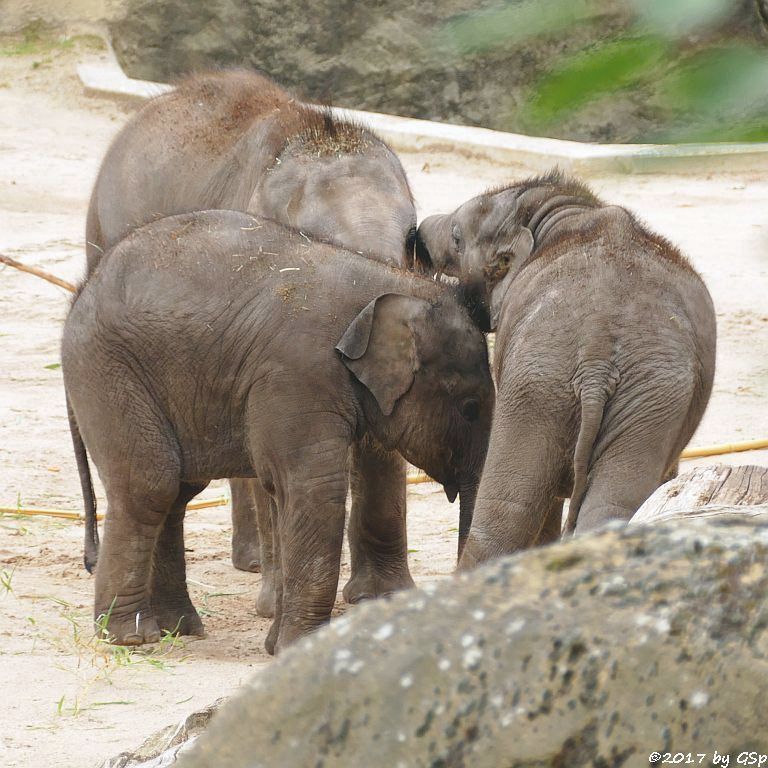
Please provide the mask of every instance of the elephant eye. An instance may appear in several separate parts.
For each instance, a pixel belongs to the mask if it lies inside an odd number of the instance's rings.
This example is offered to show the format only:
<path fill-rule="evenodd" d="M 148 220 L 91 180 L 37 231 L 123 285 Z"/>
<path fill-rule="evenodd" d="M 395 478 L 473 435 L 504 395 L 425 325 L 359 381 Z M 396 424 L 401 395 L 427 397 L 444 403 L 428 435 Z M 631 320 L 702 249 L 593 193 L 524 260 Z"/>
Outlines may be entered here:
<path fill-rule="evenodd" d="M 480 405 L 478 400 L 474 398 L 468 398 L 461 404 L 461 412 L 462 416 L 466 421 L 471 422 L 477 421 L 479 419 L 480 411 Z"/>

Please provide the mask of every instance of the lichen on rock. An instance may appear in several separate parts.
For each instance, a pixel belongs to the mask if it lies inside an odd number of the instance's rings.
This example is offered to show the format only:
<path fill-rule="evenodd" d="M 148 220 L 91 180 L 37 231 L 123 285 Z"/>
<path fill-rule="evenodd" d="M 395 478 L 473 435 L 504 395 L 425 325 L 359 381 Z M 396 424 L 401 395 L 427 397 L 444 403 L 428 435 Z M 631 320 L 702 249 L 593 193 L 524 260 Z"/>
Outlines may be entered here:
<path fill-rule="evenodd" d="M 182 768 L 302 765 L 322 767 L 460 766 L 521 768 L 648 765 L 649 752 L 768 749 L 761 702 L 768 685 L 768 570 L 768 525 L 754 520 L 700 520 L 608 531 L 500 560 L 421 593 L 413 591 L 360 607 L 345 618 L 341 635 L 331 626 L 291 648 L 222 709 L 208 731 L 180 761 Z"/>

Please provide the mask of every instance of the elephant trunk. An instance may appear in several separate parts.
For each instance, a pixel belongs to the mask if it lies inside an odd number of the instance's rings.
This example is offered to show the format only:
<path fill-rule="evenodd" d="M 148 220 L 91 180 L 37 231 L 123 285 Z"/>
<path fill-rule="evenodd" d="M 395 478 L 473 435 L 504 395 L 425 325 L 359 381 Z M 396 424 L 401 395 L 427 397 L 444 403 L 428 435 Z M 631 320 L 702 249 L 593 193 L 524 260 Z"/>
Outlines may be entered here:
<path fill-rule="evenodd" d="M 478 481 L 473 481 L 469 482 L 461 482 L 459 494 L 460 510 L 458 546 L 458 556 L 457 561 L 460 560 L 470 531 L 478 487 Z"/>
<path fill-rule="evenodd" d="M 447 215 L 433 215 L 423 220 L 418 229 L 416 239 L 416 255 L 417 261 L 430 271 L 457 277 L 461 274 L 460 266 L 453 248 L 451 234 L 451 217 Z"/>
<path fill-rule="evenodd" d="M 414 243 L 414 271 L 432 276 L 436 271 L 430 252 L 424 241 L 423 234 L 423 230 L 418 229 Z"/>

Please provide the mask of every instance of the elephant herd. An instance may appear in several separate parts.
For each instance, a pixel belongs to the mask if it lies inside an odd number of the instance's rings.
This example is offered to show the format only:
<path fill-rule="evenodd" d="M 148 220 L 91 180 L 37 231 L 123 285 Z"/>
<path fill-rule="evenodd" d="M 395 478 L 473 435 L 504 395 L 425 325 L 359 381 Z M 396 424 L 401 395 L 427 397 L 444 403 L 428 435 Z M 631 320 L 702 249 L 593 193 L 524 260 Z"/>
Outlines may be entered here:
<path fill-rule="evenodd" d="M 200 635 L 204 628 L 187 592 L 183 529 L 186 504 L 214 478 L 230 478 L 233 503 L 233 563 L 264 574 L 256 610 L 274 618 L 265 646 L 273 654 L 328 620 L 336 597 L 348 495 L 352 575 L 342 594 L 349 604 L 413 586 L 407 562 L 405 461 L 424 469 L 459 505 L 459 568 L 631 516 L 659 484 L 676 473 L 677 458 L 701 419 L 711 391 L 715 360 L 715 315 L 707 288 L 680 252 L 622 208 L 605 205 L 582 184 L 557 172 L 488 191 L 446 215 L 427 217 L 418 228 L 409 182 L 395 153 L 369 130 L 295 98 L 256 72 L 227 71 L 193 77 L 147 104 L 120 132 L 106 155 L 93 190 L 87 221 L 87 273 L 64 324 L 62 360 L 70 424 L 86 509 L 85 564 L 96 569 L 95 616 L 116 644 L 156 642 L 164 631 Z M 106 490 L 108 510 L 100 552 L 88 453 Z M 496 332 L 492 376 L 485 335 Z M 572 499 L 563 526 L 563 499 Z"/>

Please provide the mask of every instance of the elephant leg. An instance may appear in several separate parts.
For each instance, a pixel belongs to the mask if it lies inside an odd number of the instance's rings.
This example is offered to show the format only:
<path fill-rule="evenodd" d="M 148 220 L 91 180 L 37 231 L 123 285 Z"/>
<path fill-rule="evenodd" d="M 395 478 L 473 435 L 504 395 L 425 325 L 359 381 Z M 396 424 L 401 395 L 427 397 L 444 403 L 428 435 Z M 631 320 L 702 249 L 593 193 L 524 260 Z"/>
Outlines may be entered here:
<path fill-rule="evenodd" d="M 121 645 L 135 645 L 156 642 L 160 639 L 160 629 L 154 616 L 150 600 L 150 589 L 153 554 L 160 530 L 178 493 L 178 485 L 174 491 L 138 493 L 134 490 L 107 488 L 108 508 L 102 545 L 96 572 L 94 616 L 100 631 L 104 631 L 113 643 Z"/>
<path fill-rule="evenodd" d="M 579 534 L 597 529 L 612 520 L 628 521 L 647 498 L 659 487 L 668 468 L 668 452 L 655 441 L 649 441 L 644 445 L 639 446 L 630 437 L 620 437 L 605 450 L 589 472 L 586 492 L 578 512 L 575 533 Z"/>
<path fill-rule="evenodd" d="M 230 487 L 232 503 L 232 562 L 235 568 L 245 571 L 258 572 L 261 566 L 260 539 L 257 518 L 257 496 L 261 485 L 255 480 L 240 478 L 230 479 Z"/>
<path fill-rule="evenodd" d="M 667 362 L 646 360 L 647 368 L 639 367 L 633 373 L 635 379 L 623 378 L 624 389 L 619 388 L 604 415 L 601 430 L 604 436 L 593 449 L 593 456 L 587 477 L 586 490 L 578 512 L 574 532 L 578 534 L 594 530 L 613 520 L 628 521 L 648 497 L 663 483 L 676 475 L 680 454 L 694 432 L 703 411 L 703 404 L 696 396 L 694 383 L 661 375 L 659 371 Z"/>
<path fill-rule="evenodd" d="M 271 598 L 273 602 L 271 614 L 274 618 L 265 641 L 265 648 L 270 655 L 274 656 L 279 635 L 282 615 L 283 593 L 283 576 L 281 564 L 281 553 L 277 506 L 274 502 L 269 505 L 267 513 L 264 517 L 269 521 L 269 531 L 272 550 L 271 569 L 272 581 Z"/>
<path fill-rule="evenodd" d="M 269 632 L 274 644 L 272 650 L 277 653 L 302 636 L 316 629 L 329 620 L 335 601 L 338 584 L 345 515 L 345 505 L 348 482 L 346 467 L 348 443 L 338 446 L 324 447 L 323 451 L 302 451 L 307 466 L 298 465 L 288 478 L 286 491 L 279 495 L 277 522 L 282 593 L 278 585 L 275 623 L 279 625 Z"/>
<path fill-rule="evenodd" d="M 275 525 L 277 511 L 275 501 L 258 485 L 255 489 L 256 495 L 256 507 L 260 532 L 261 556 L 261 586 L 256 605 L 257 615 L 264 617 L 273 617 L 275 613 L 277 598 L 276 594 L 277 586 L 280 581 L 276 557 L 279 553 L 279 547 L 274 543 L 277 532 Z"/>
<path fill-rule="evenodd" d="M 555 536 L 556 524 L 555 498 L 567 468 L 564 448 L 568 443 L 567 424 L 545 424 L 533 417 L 538 410 L 523 408 L 507 413 L 497 402 L 497 414 L 492 427 L 487 457 L 478 491 L 472 525 L 459 565 L 459 570 L 465 570 L 485 561 L 551 540 Z"/>
<path fill-rule="evenodd" d="M 203 623 L 192 603 L 187 589 L 183 526 L 187 503 L 205 488 L 207 484 L 192 485 L 182 484 L 178 495 L 163 523 L 155 547 L 152 570 L 151 603 L 153 614 L 160 630 L 182 635 L 204 636 Z"/>
<path fill-rule="evenodd" d="M 535 542 L 535 546 L 544 545 L 558 541 L 561 537 L 563 520 L 562 522 L 562 517 L 564 502 L 563 498 L 553 497 L 548 510 L 545 514 L 543 525 Z"/>
<path fill-rule="evenodd" d="M 414 586 L 407 560 L 406 503 L 406 463 L 398 453 L 386 451 L 376 444 L 366 440 L 353 444 L 351 475 L 352 504 L 348 530 L 352 576 L 343 591 L 344 600 L 351 604 Z"/>

